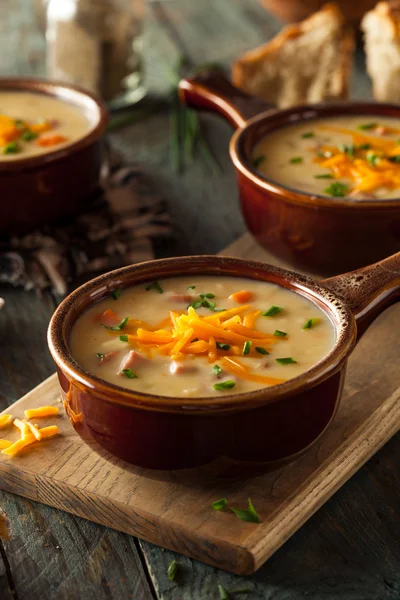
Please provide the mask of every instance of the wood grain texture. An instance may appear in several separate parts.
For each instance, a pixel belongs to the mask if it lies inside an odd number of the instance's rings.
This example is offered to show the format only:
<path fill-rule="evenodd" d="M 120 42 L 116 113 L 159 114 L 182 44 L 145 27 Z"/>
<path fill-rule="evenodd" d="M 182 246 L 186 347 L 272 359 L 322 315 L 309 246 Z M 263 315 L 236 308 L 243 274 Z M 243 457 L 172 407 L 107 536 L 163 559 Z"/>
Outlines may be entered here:
<path fill-rule="evenodd" d="M 248 574 L 256 570 L 352 475 L 398 431 L 400 420 L 400 372 L 396 364 L 400 349 L 397 332 L 400 325 L 400 306 L 396 306 L 382 316 L 365 336 L 351 359 L 342 404 L 326 435 L 302 457 L 290 465 L 260 477 L 227 481 L 220 473 L 221 466 L 168 473 L 155 472 L 132 468 L 105 453 L 100 455 L 89 449 L 74 432 L 65 416 L 56 419 L 62 434 L 60 438 L 41 444 L 17 458 L 0 457 L 1 488 L 56 507 L 110 527 L 117 529 L 235 573 Z M 55 377 L 51 377 L 11 407 L 12 414 L 21 418 L 24 410 L 39 404 L 59 404 L 59 391 Z M 262 517 L 262 523 L 257 526 L 239 521 L 230 512 L 214 513 L 209 506 L 212 501 L 224 495 L 234 505 L 243 507 L 250 496 Z M 240 255 L 243 245 L 242 241 L 228 249 L 231 254 Z M 377 346 L 381 347 L 377 374 L 375 351 Z"/>
<path fill-rule="evenodd" d="M 66 600 L 83 597 L 93 600 L 108 600 L 112 598 L 128 598 L 146 600 L 152 598 L 153 592 L 147 580 L 135 540 L 130 537 L 19 497 L 0 491 L 0 505 L 7 515 L 10 526 L 11 540 L 4 542 L 5 556 L 10 568 L 11 583 L 0 558 L 0 599 L 7 598 L 9 584 L 15 589 L 18 600 Z M 39 298 L 34 294 L 3 287 L 1 293 L 7 302 L 0 314 L 0 344 L 2 349 L 7 345 L 7 352 L 0 352 L 0 373 L 1 391 L 7 394 L 11 404 L 20 393 L 24 392 L 54 371 L 54 365 L 47 350 L 46 337 L 47 324 L 54 307 L 50 294 Z M 4 396 L 0 396 L 0 405 L 3 411 L 7 406 Z"/>

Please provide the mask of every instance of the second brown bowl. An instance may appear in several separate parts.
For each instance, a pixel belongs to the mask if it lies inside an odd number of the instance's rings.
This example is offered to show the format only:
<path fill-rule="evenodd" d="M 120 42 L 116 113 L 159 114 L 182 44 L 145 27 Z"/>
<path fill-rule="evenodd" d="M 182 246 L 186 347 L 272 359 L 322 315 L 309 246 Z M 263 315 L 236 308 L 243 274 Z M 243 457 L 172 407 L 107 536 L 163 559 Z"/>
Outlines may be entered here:
<path fill-rule="evenodd" d="M 256 143 L 270 132 L 296 123 L 312 123 L 315 119 L 343 115 L 371 115 L 400 118 L 400 106 L 370 102 L 353 102 L 299 106 L 283 110 L 275 109 L 233 87 L 220 72 L 199 74 L 196 78 L 182 80 L 180 84 L 181 99 L 193 108 L 215 111 L 222 115 L 237 129 L 231 140 L 230 153 L 236 172 L 242 211 L 249 230 L 261 245 L 294 266 L 325 275 L 335 274 L 358 268 L 379 260 L 400 250 L 400 198 L 361 200 L 313 195 L 304 193 L 262 176 L 253 165 L 252 152 Z"/>

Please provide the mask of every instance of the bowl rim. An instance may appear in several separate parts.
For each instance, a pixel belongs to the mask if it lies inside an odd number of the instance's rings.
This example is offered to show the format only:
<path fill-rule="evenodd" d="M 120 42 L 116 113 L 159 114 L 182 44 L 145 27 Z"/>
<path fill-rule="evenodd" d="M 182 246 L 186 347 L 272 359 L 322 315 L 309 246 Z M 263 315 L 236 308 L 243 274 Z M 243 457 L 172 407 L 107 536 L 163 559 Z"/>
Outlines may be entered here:
<path fill-rule="evenodd" d="M 354 315 L 344 300 L 310 277 L 264 263 L 231 257 L 207 255 L 200 255 L 152 260 L 123 267 L 97 277 L 79 287 L 63 300 L 51 318 L 48 330 L 48 343 L 51 354 L 58 368 L 80 387 L 84 387 L 112 403 L 149 410 L 190 414 L 223 412 L 229 410 L 246 410 L 282 400 L 299 392 L 303 392 L 330 377 L 342 367 L 356 344 L 356 327 Z M 66 322 L 75 306 L 79 306 L 78 316 L 97 301 L 110 295 L 114 287 L 122 287 L 129 280 L 127 288 L 157 279 L 196 273 L 198 275 L 205 274 L 234 275 L 263 281 L 286 282 L 287 287 L 314 301 L 329 317 L 335 330 L 336 338 L 331 351 L 320 361 L 304 373 L 281 384 L 252 391 L 233 394 L 228 393 L 223 396 L 205 396 L 193 398 L 154 395 L 131 390 L 105 381 L 93 375 L 80 366 L 73 358 L 68 347 Z M 83 296 L 90 299 L 81 310 Z"/>
<path fill-rule="evenodd" d="M 307 104 L 284 109 L 274 109 L 268 110 L 248 120 L 243 128 L 236 130 L 231 139 L 229 148 L 231 157 L 236 169 L 257 187 L 263 191 L 279 196 L 283 201 L 329 209 L 347 210 L 400 209 L 400 198 L 385 198 L 373 200 L 346 199 L 320 195 L 300 191 L 263 176 L 251 165 L 244 151 L 244 146 L 247 136 L 262 123 L 279 124 L 272 129 L 275 130 L 303 122 L 306 123 L 322 117 L 355 115 L 376 116 L 394 116 L 386 113 L 395 112 L 400 119 L 400 106 L 395 104 L 366 101 L 350 101 L 338 103 L 329 103 Z"/>
<path fill-rule="evenodd" d="M 60 92 L 64 90 L 71 99 L 69 103 L 79 107 L 84 107 L 83 99 L 89 99 L 97 110 L 97 120 L 85 135 L 72 142 L 66 146 L 35 156 L 17 158 L 11 161 L 0 161 L 0 172 L 22 170 L 46 165 L 78 151 L 90 145 L 102 137 L 107 129 L 109 118 L 109 112 L 105 103 L 99 98 L 81 87 L 55 80 L 48 80 L 40 78 L 18 77 L 0 77 L 0 91 L 11 91 L 36 93 L 58 98 L 62 101 L 68 103 Z"/>

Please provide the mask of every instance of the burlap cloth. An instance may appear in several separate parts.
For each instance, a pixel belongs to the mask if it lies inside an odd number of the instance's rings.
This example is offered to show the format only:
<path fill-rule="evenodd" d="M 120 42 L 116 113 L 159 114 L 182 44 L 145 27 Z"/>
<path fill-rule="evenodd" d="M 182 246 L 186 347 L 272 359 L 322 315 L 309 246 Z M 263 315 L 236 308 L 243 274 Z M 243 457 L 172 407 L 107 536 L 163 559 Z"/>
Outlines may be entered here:
<path fill-rule="evenodd" d="M 153 258 L 153 241 L 158 238 L 170 236 L 172 230 L 171 221 L 165 209 L 164 202 L 139 167 L 133 166 L 122 166 L 119 158 L 111 157 L 103 168 L 102 179 L 102 191 L 84 212 L 66 223 L 56 226 L 43 228 L 20 238 L 13 238 L 5 242 L 0 242 L 0 282 L 5 282 L 22 287 L 26 290 L 34 289 L 39 292 L 46 288 L 50 288 L 58 295 L 64 296 L 67 291 L 69 282 L 79 278 L 84 278 L 125 265 L 143 261 Z"/>

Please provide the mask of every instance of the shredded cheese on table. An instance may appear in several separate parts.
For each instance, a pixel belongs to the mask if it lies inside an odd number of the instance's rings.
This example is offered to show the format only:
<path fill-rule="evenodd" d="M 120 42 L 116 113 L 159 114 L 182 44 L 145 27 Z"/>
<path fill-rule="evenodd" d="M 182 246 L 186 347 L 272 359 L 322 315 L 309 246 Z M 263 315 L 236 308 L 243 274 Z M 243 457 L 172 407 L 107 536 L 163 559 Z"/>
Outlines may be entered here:
<path fill-rule="evenodd" d="M 43 439 L 52 437 L 59 434 L 59 428 L 54 425 L 41 428 L 27 421 L 16 418 L 14 420 L 11 414 L 0 415 L 0 423 L 12 424 L 20 430 L 20 438 L 14 442 L 8 440 L 0 439 L 0 449 L 4 455 L 15 456 L 26 447 Z M 29 409 L 24 412 L 27 419 L 35 417 L 48 417 L 58 415 L 59 409 L 53 406 L 43 406 L 33 409 Z"/>
<path fill-rule="evenodd" d="M 6 428 L 8 426 L 12 424 L 13 420 L 13 418 L 11 414 L 3 414 L 5 415 L 0 415 L 0 429 Z"/>
<path fill-rule="evenodd" d="M 38 408 L 26 410 L 24 414 L 27 419 L 38 418 L 43 418 L 51 416 L 58 415 L 59 411 L 58 407 L 52 406 L 43 406 Z"/>

